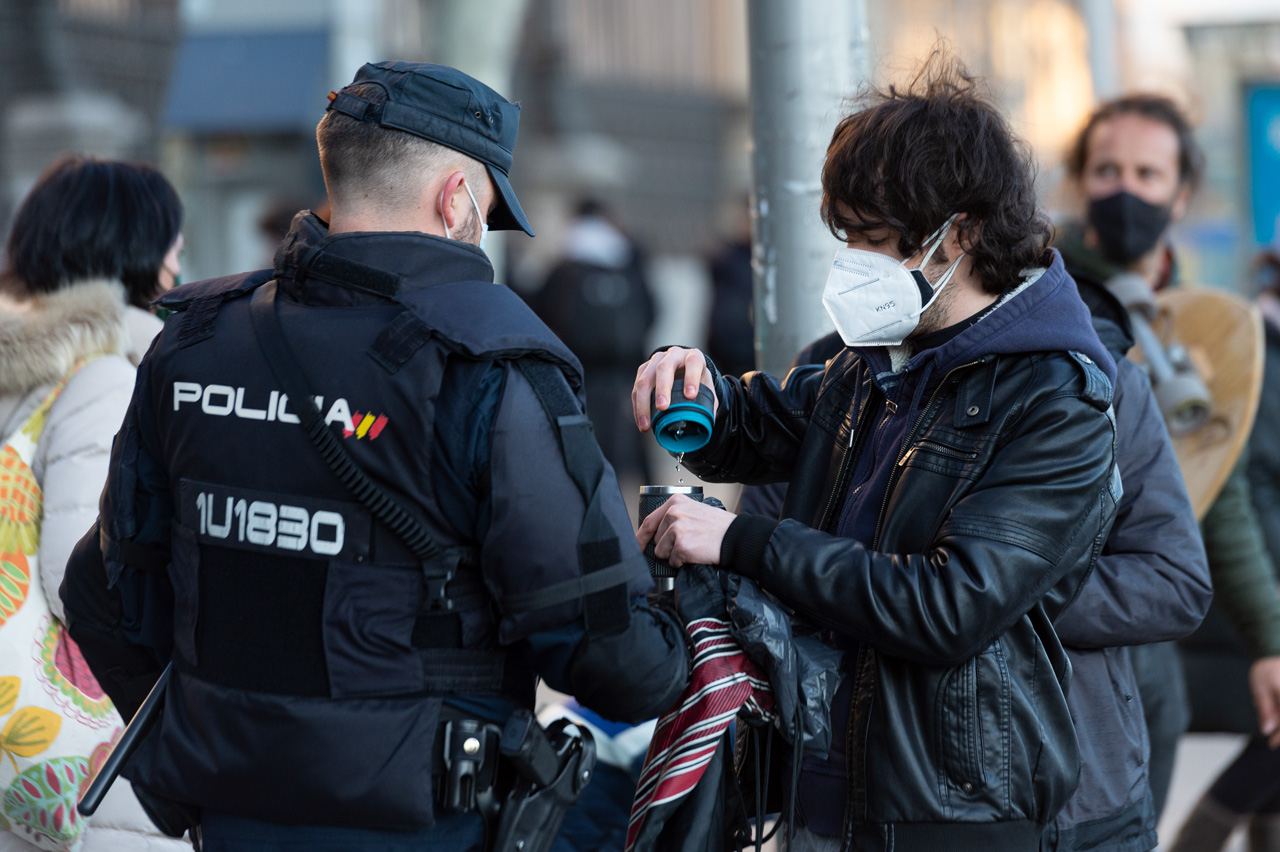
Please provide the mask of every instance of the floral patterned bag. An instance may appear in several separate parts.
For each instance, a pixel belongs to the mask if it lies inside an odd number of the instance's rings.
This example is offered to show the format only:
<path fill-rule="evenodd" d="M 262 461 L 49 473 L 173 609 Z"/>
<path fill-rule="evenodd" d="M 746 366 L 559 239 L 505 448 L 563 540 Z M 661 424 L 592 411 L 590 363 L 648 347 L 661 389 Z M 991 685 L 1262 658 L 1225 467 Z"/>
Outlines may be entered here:
<path fill-rule="evenodd" d="M 94 678 L 63 624 L 52 614 L 46 595 L 58 592 L 43 589 L 37 564 L 42 514 L 42 492 L 30 468 L 49 410 L 75 369 L 46 398 L 26 422 L 0 447 L 0 827 L 49 852 L 73 852 L 81 846 L 87 820 L 75 811 L 78 798 L 104 760 L 122 727 L 122 721 Z"/>

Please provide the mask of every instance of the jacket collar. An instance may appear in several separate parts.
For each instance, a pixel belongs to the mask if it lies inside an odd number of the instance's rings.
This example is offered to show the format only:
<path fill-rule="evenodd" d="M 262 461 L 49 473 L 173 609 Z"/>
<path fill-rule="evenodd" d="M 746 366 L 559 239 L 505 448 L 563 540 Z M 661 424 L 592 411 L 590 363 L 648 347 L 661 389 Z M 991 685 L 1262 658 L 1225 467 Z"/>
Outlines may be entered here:
<path fill-rule="evenodd" d="M 78 362 L 106 354 L 124 354 L 129 348 L 129 334 L 126 327 L 124 288 L 119 282 L 105 280 L 87 280 L 69 285 L 51 293 L 35 295 L 21 303 L 0 295 L 0 394 L 19 393 L 61 379 Z"/>
<path fill-rule="evenodd" d="M 476 247 L 469 244 L 419 232 L 352 232 L 329 235 L 327 224 L 308 210 L 297 215 L 276 256 L 275 275 L 285 283 L 281 285 L 303 301 L 314 304 L 348 304 L 393 299 L 414 289 L 464 281 L 493 284 L 494 272 L 488 257 Z"/>
<path fill-rule="evenodd" d="M 508 288 L 493 285 L 494 272 L 487 256 L 473 245 L 420 233 L 390 232 L 358 232 L 329 235 L 326 224 L 307 210 L 297 216 L 277 255 L 275 272 L 265 271 L 245 276 L 236 287 L 238 292 L 248 292 L 274 275 L 282 292 L 306 304 L 320 306 L 361 306 L 399 302 L 413 312 L 427 327 L 471 358 L 516 358 L 532 354 L 565 367 L 572 387 L 580 388 L 582 368 L 574 354 L 534 315 L 524 300 Z"/>

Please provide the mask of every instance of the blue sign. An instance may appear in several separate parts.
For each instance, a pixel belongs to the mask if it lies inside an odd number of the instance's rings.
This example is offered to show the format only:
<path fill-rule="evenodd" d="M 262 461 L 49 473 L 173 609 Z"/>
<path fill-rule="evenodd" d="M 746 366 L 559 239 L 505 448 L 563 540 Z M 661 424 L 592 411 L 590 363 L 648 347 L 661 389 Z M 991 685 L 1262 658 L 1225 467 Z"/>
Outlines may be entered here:
<path fill-rule="evenodd" d="M 303 132 L 309 135 L 329 105 L 328 34 L 320 30 L 276 33 L 195 34 L 185 36 L 179 49 L 169 87 L 164 122 L 167 129 L 199 133 L 240 133 Z"/>
<path fill-rule="evenodd" d="M 1280 84 L 1248 89 L 1246 96 L 1246 118 L 1250 159 L 1252 212 L 1256 242 L 1260 245 L 1280 243 Z"/>

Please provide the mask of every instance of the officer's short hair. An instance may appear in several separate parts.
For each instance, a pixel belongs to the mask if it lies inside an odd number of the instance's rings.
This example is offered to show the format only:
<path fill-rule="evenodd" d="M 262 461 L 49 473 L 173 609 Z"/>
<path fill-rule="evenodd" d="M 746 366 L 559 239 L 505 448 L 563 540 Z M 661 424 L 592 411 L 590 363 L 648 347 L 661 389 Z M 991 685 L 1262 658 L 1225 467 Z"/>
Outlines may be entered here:
<path fill-rule="evenodd" d="M 1167 126 L 1177 137 L 1179 149 L 1179 169 L 1180 183 L 1195 190 L 1201 181 L 1205 167 L 1205 155 L 1195 139 L 1191 122 L 1183 110 L 1171 98 L 1151 93 L 1133 93 L 1109 101 L 1099 106 L 1090 116 L 1075 138 L 1066 155 L 1066 169 L 1070 177 L 1078 181 L 1082 178 L 1087 160 L 1090 135 L 1098 125 L 1121 115 L 1137 115 Z"/>
<path fill-rule="evenodd" d="M 6 265 L 0 280 L 4 289 L 21 294 L 50 293 L 77 281 L 95 278 L 115 279 L 123 283 L 130 304 L 146 309 L 161 292 L 159 275 L 165 256 L 180 234 L 184 211 L 176 190 L 160 172 L 147 165 L 72 156 L 58 160 L 43 173 L 18 210 L 6 246 Z"/>
<path fill-rule="evenodd" d="M 379 203 L 394 207 L 418 202 L 422 186 L 433 175 L 455 163 L 464 172 L 475 192 L 488 181 L 483 164 L 460 152 L 409 133 L 383 127 L 375 122 L 358 120 L 336 111 L 328 111 L 318 125 L 316 133 L 321 166 L 331 201 L 337 201 L 346 193 L 354 191 L 373 192 Z M 385 89 L 380 85 L 368 83 L 349 86 L 343 90 L 375 104 L 385 104 L 387 97 Z"/>

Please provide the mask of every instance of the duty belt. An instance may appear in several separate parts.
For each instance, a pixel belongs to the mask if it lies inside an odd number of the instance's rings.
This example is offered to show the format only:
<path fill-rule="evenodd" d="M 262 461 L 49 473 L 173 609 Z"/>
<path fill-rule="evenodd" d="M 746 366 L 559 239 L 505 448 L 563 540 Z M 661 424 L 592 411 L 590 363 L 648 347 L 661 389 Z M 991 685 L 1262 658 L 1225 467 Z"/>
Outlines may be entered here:
<path fill-rule="evenodd" d="M 458 716 L 447 706 L 442 712 L 439 756 L 443 769 L 434 776 L 440 791 L 437 800 L 442 808 L 458 811 L 479 811 L 487 823 L 488 852 L 548 852 L 555 841 L 566 810 L 576 802 L 593 776 L 597 751 L 590 731 L 561 718 L 544 730 L 528 709 L 516 709 L 503 727 L 487 722 Z"/>

